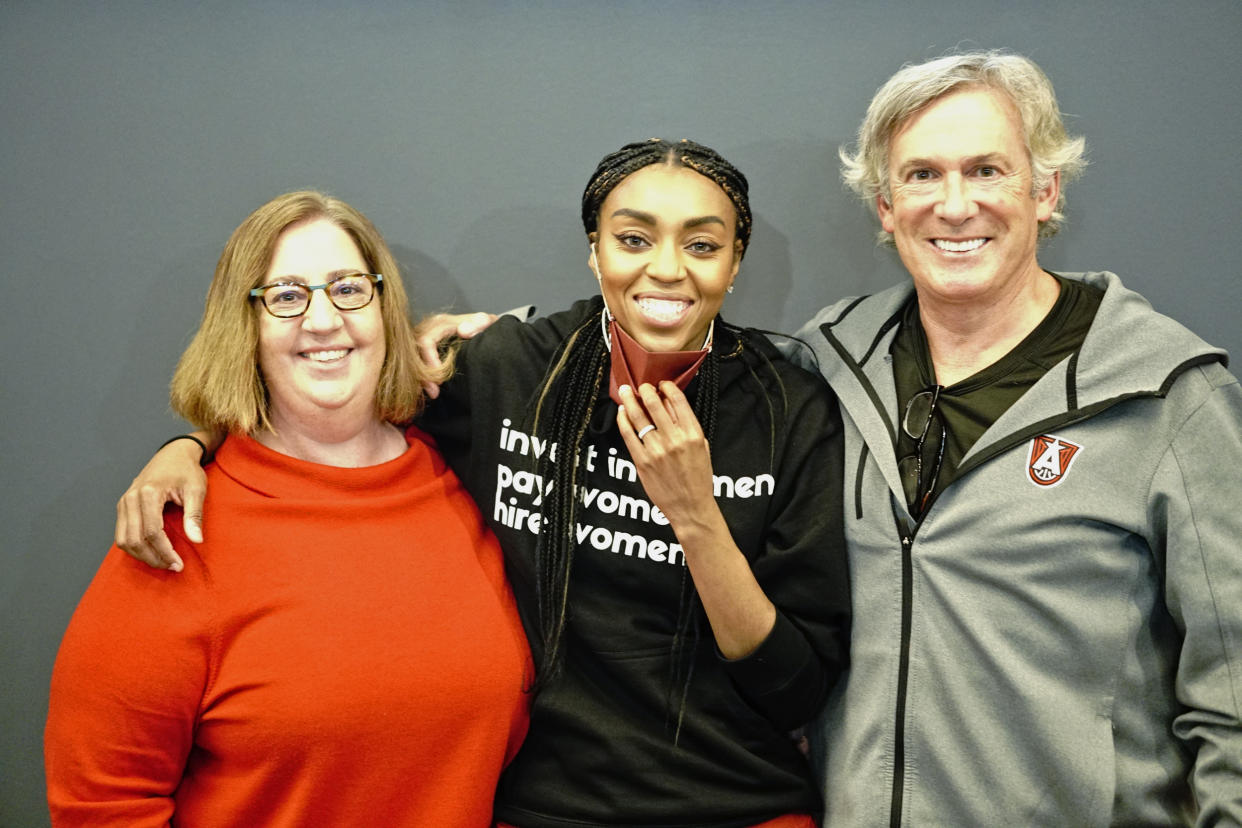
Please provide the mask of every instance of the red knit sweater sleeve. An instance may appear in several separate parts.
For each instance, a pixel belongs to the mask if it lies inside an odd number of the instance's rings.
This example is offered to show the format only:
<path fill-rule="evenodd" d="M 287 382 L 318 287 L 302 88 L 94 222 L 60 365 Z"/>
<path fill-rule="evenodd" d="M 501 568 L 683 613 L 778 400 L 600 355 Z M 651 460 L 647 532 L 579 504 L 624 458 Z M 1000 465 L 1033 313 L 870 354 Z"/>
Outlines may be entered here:
<path fill-rule="evenodd" d="M 45 761 L 49 803 L 54 826 L 100 825 L 167 826 L 173 811 L 172 795 L 181 779 L 193 739 L 195 722 L 212 665 L 210 625 L 206 613 L 207 572 L 197 559 L 180 575 L 150 568 L 113 547 L 81 600 L 64 637 L 53 672 L 45 737 Z M 183 541 L 178 544 L 180 555 L 194 554 Z M 176 534 L 168 520 L 170 537 Z"/>

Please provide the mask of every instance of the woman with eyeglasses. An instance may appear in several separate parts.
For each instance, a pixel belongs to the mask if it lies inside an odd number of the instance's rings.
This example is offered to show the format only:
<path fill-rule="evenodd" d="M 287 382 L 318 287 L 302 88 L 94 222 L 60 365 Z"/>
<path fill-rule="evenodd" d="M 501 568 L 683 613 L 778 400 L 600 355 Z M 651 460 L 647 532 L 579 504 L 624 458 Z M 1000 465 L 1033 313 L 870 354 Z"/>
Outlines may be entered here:
<path fill-rule="evenodd" d="M 525 735 L 533 666 L 504 572 L 497 540 L 427 434 L 406 424 L 422 405 L 421 381 L 436 376 L 417 355 L 396 263 L 376 228 L 350 205 L 314 192 L 294 192 L 262 205 L 236 229 L 219 260 L 198 333 L 183 355 L 172 383 L 172 407 L 195 425 L 228 433 L 205 472 L 213 493 L 203 515 L 206 540 L 187 540 L 178 514 L 163 525 L 186 568 L 180 576 L 146 566 L 113 548 L 72 616 L 54 668 L 45 743 L 48 796 L 54 825 L 407 825 L 491 826 L 495 782 Z"/>
<path fill-rule="evenodd" d="M 716 152 L 696 143 L 654 140 L 627 145 L 602 159 L 584 189 L 581 211 L 596 296 L 529 325 L 507 316 L 459 348 L 456 373 L 420 420 L 476 499 L 504 547 L 509 574 L 538 664 L 530 733 L 495 793 L 499 824 L 535 828 L 635 825 L 694 828 L 811 828 L 822 807 L 810 767 L 791 733 L 816 715 L 847 659 L 849 599 L 842 526 L 841 416 L 823 381 L 785 362 L 762 334 L 727 323 L 718 315 L 749 243 L 752 222 L 746 177 Z M 118 537 L 136 553 L 157 561 L 159 536 L 142 531 L 144 511 L 157 511 L 163 489 L 149 480 L 194 480 L 198 450 L 184 441 L 146 469 L 119 506 Z"/>

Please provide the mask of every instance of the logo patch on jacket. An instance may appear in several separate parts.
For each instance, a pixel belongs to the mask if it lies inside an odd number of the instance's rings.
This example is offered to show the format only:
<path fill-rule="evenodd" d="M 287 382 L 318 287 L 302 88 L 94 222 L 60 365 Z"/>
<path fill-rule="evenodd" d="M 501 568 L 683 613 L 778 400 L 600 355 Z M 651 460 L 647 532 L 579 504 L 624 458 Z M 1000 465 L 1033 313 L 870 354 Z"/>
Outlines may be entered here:
<path fill-rule="evenodd" d="M 1034 484 L 1043 487 L 1050 487 L 1059 483 L 1068 472 L 1074 459 L 1082 447 L 1078 444 L 1059 438 L 1054 435 L 1040 435 L 1032 440 L 1027 469 L 1029 478 Z"/>

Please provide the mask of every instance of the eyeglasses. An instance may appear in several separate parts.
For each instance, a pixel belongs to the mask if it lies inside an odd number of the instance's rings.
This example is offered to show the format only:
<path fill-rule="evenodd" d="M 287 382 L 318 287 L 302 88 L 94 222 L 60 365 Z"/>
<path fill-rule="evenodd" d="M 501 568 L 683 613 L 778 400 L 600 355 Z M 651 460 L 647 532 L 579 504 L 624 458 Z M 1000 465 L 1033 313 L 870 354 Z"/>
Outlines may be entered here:
<path fill-rule="evenodd" d="M 906 493 L 913 492 L 916 517 L 922 514 L 935 487 L 944 454 L 946 439 L 946 430 L 942 422 L 934 462 L 925 478 L 923 461 L 924 449 L 932 424 L 943 385 L 932 385 L 912 396 L 906 405 L 902 421 L 902 429 L 907 436 L 916 441 L 914 452 L 900 459 L 898 463 Z"/>
<path fill-rule="evenodd" d="M 291 318 L 301 316 L 309 307 L 311 295 L 315 290 L 324 290 L 334 307 L 342 311 L 358 310 L 368 305 L 377 291 L 382 291 L 383 278 L 382 274 L 350 273 L 332 279 L 325 283 L 316 285 L 308 285 L 295 282 L 278 282 L 250 289 L 249 294 L 252 298 L 259 298 L 267 311 L 277 318 Z"/>

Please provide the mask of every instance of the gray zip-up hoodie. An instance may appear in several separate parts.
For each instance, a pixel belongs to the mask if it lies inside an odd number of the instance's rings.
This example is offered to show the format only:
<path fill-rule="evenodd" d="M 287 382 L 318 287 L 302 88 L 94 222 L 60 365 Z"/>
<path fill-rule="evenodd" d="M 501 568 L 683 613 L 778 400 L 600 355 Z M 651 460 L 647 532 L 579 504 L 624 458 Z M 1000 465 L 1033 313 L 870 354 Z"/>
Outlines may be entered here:
<path fill-rule="evenodd" d="M 1242 824 L 1242 388 L 1226 369 L 1227 357 L 1149 305 L 1111 273 L 1068 274 L 1106 290 L 1081 351 L 1055 366 L 989 428 L 962 460 L 958 476 L 915 522 L 906 510 L 893 447 L 897 408 L 889 350 L 910 283 L 867 298 L 843 301 L 823 311 L 800 332 L 841 401 L 846 441 L 845 512 L 854 606 L 851 669 L 838 684 L 815 734 L 813 750 L 823 777 L 827 826 L 1062 826 Z"/>

